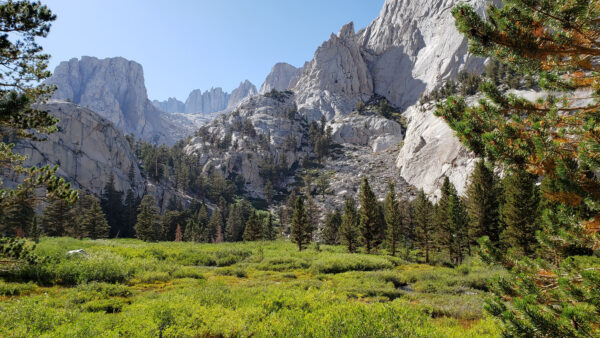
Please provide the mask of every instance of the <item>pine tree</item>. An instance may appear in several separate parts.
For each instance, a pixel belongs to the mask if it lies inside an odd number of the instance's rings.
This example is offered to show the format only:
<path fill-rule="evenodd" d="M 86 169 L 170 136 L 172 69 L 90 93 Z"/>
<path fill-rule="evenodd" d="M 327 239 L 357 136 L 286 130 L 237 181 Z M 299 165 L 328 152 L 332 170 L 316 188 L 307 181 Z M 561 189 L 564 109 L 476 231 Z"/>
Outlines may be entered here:
<path fill-rule="evenodd" d="M 34 215 L 30 227 L 27 232 L 27 237 L 34 241 L 36 243 L 38 243 L 41 235 L 41 231 L 37 215 Z"/>
<path fill-rule="evenodd" d="M 373 192 L 370 187 L 367 179 L 363 177 L 363 182 L 360 194 L 360 201 L 361 207 L 359 211 L 360 213 L 360 217 L 359 230 L 362 243 L 365 245 L 366 252 L 369 253 L 379 245 L 382 241 L 382 232 L 383 226 L 381 219 L 380 211 L 378 202 Z"/>
<path fill-rule="evenodd" d="M 42 221 L 47 234 L 50 236 L 65 236 L 68 232 L 69 223 L 73 221 L 71 212 L 73 205 L 62 199 L 54 198 L 50 200 L 50 204 L 43 210 Z"/>
<path fill-rule="evenodd" d="M 403 221 L 402 216 L 400 213 L 400 206 L 396 196 L 394 183 L 390 183 L 388 186 L 388 192 L 384 204 L 384 211 L 386 226 L 387 226 L 386 237 L 392 256 L 395 256 L 397 251 L 398 245 L 403 241 Z"/>
<path fill-rule="evenodd" d="M 451 238 L 449 252 L 453 263 L 457 265 L 462 263 L 465 253 L 468 249 L 469 243 L 468 228 L 469 220 L 465 204 L 457 194 L 450 195 L 450 198 L 448 204 L 448 217 L 451 228 L 453 232 Z"/>
<path fill-rule="evenodd" d="M 83 238 L 87 236 L 86 229 L 82 225 L 83 219 L 91 206 L 97 199 L 91 195 L 80 191 L 79 197 L 77 201 L 71 211 L 71 221 L 66 229 L 66 234 L 72 237 L 77 238 Z"/>
<path fill-rule="evenodd" d="M 430 263 L 430 251 L 432 250 L 434 241 L 434 235 L 436 228 L 432 213 L 433 206 L 422 189 L 413 203 L 414 213 L 413 217 L 415 229 L 416 242 L 420 249 L 424 251 L 425 255 L 425 263 Z"/>
<path fill-rule="evenodd" d="M 39 187 L 45 188 L 47 197 L 61 198 L 71 203 L 77 199 L 77 192 L 63 179 L 56 176 L 58 168 L 47 165 L 40 168 L 28 168 L 23 166 L 25 157 L 13 152 L 14 144 L 7 142 L 7 139 L 39 139 L 41 135 L 51 133 L 57 130 L 57 121 L 50 113 L 38 109 L 37 104 L 44 102 L 55 89 L 45 83 L 45 79 L 51 76 L 51 72 L 47 69 L 50 56 L 43 53 L 43 49 L 38 43 L 38 38 L 47 38 L 52 22 L 57 18 L 46 6 L 34 1 L 24 0 L 20 1 L 3 1 L 0 5 L 0 24 L 2 31 L 0 38 L 0 63 L 3 67 L 2 74 L 2 84 L 0 88 L 0 105 L 2 109 L 0 116 L 3 138 L 0 142 L 0 157 L 2 161 L 2 177 L 20 177 L 24 179 L 13 189 L 7 189 L 0 179 L 0 216 L 5 215 L 10 208 L 12 213 L 27 206 L 22 199 L 27 198 L 30 205 L 34 205 L 33 196 L 29 193 Z M 0 229 L 0 233 L 14 234 L 17 229 L 7 228 L 3 225 Z M 31 223 L 31 217 L 27 217 L 26 227 Z"/>
<path fill-rule="evenodd" d="M 122 200 L 123 198 L 123 192 L 116 189 L 114 183 L 114 174 L 111 173 L 102 193 L 101 200 L 101 206 L 111 229 L 110 233 L 111 237 L 117 237 L 122 235 L 126 230 L 123 220 L 124 212 L 124 208 Z"/>
<path fill-rule="evenodd" d="M 530 256 L 533 255 L 537 246 L 536 232 L 539 228 L 539 215 L 538 211 L 539 203 L 539 195 L 534 177 L 526 172 L 522 171 L 516 171 L 507 175 L 503 182 L 504 190 L 504 203 L 501 208 L 500 215 L 504 228 L 501 234 L 502 245 L 505 249 L 510 248 L 517 248 L 522 254 Z"/>
<path fill-rule="evenodd" d="M 133 190 L 129 189 L 126 195 L 124 203 L 124 216 L 123 214 L 124 229 L 123 234 L 119 235 L 122 237 L 134 237 L 134 227 L 137 220 L 137 205 Z"/>
<path fill-rule="evenodd" d="M 208 233 L 208 237 L 211 243 L 219 243 L 223 241 L 222 229 L 223 227 L 223 218 L 221 212 L 219 208 L 216 208 L 213 212 L 209 220 L 207 225 Z"/>
<path fill-rule="evenodd" d="M 183 236 L 182 229 L 180 224 L 177 224 L 176 230 L 175 233 L 175 242 L 182 242 L 183 240 Z"/>
<path fill-rule="evenodd" d="M 302 251 L 304 247 L 310 243 L 312 239 L 311 234 L 313 230 L 311 227 L 302 197 L 297 197 L 295 204 L 292 220 L 291 229 L 291 238 L 292 242 L 298 245 L 299 251 Z"/>
<path fill-rule="evenodd" d="M 467 203 L 467 208 L 470 222 L 469 227 L 469 234 L 470 246 L 475 244 L 476 240 L 484 236 L 488 236 L 490 240 L 494 245 L 498 245 L 500 233 L 499 216 L 499 207 L 500 189 L 498 189 L 498 178 L 494 175 L 493 170 L 488 167 L 483 159 L 475 164 L 475 168 L 469 179 L 466 195 Z"/>
<path fill-rule="evenodd" d="M 161 235 L 161 228 L 159 220 L 159 211 L 153 196 L 148 194 L 144 196 L 138 209 L 138 213 L 137 222 L 135 226 L 135 230 L 138 238 L 144 241 L 158 241 Z"/>
<path fill-rule="evenodd" d="M 319 228 L 320 216 L 320 210 L 315 201 L 313 197 L 307 192 L 305 199 L 306 200 L 305 205 L 306 212 L 307 216 L 308 225 L 308 229 L 311 229 L 309 234 L 312 240 L 312 232 Z"/>
<path fill-rule="evenodd" d="M 335 245 L 340 243 L 340 229 L 342 222 L 342 216 L 339 210 L 335 209 L 334 211 L 327 215 L 323 230 L 323 239 L 325 244 Z"/>
<path fill-rule="evenodd" d="M 359 217 L 354 201 L 350 198 L 346 196 L 344 207 L 341 226 L 339 231 L 340 235 L 341 243 L 347 247 L 349 252 L 352 253 L 356 252 L 359 244 Z"/>
<path fill-rule="evenodd" d="M 445 249 L 449 250 L 451 246 L 453 231 L 449 218 L 449 203 L 451 196 L 456 195 L 457 193 L 455 187 L 450 181 L 448 177 L 444 177 L 444 181 L 440 190 L 441 192 L 440 198 L 435 207 L 435 214 L 434 212 L 436 230 L 435 233 L 435 238 L 436 246 L 441 249 Z"/>
<path fill-rule="evenodd" d="M 84 215 L 81 220 L 81 226 L 84 230 L 88 238 L 95 239 L 108 238 L 110 227 L 107 222 L 104 214 L 97 200 L 94 200 L 91 205 L 89 209 Z"/>
<path fill-rule="evenodd" d="M 273 216 L 270 212 L 267 218 L 267 222 L 264 223 L 263 238 L 265 240 L 273 241 L 273 240 L 277 239 L 277 234 L 273 221 Z"/>
<path fill-rule="evenodd" d="M 33 197 L 32 199 L 33 192 L 30 191 L 16 198 L 5 208 L 3 218 L 0 223 L 0 233 L 8 234 L 12 236 L 16 236 L 17 231 L 22 232 L 25 230 L 23 226 L 28 227 L 32 222 L 35 213 L 33 203 Z"/>
<path fill-rule="evenodd" d="M 253 212 L 247 222 L 243 236 L 243 241 L 257 241 L 263 239 L 263 225 L 256 212 Z"/>
<path fill-rule="evenodd" d="M 244 227 L 244 220 L 241 208 L 237 203 L 230 207 L 229 215 L 227 219 L 225 237 L 226 241 L 234 242 L 241 241 Z"/>
<path fill-rule="evenodd" d="M 509 172 L 526 171 L 537 179 L 543 176 L 545 183 L 544 198 L 554 207 L 545 208 L 537 237 L 543 256 L 535 260 L 523 255 L 502 253 L 483 238 L 482 258 L 502 264 L 509 270 L 508 276 L 499 280 L 492 289 L 496 296 L 487 302 L 487 310 L 503 322 L 504 336 L 525 337 L 600 337 L 600 314 L 596 293 L 600 285 L 600 266 L 593 255 L 600 245 L 600 194 L 600 179 L 596 174 L 600 168 L 600 142 L 598 135 L 600 77 L 595 60 L 600 53 L 598 42 L 600 9 L 596 1 L 578 1 L 564 0 L 542 1 L 506 0 L 501 7 L 490 5 L 485 16 L 480 16 L 472 6 L 462 4 L 453 9 L 459 31 L 469 38 L 470 51 L 476 55 L 497 58 L 539 78 L 539 87 L 544 90 L 565 92 L 564 99 L 556 100 L 556 95 L 549 95 L 547 99 L 531 102 L 522 97 L 506 95 L 491 82 L 481 86 L 487 98 L 479 99 L 479 104 L 468 107 L 464 98 L 450 97 L 438 110 L 463 143 L 479 156 L 488 158 Z M 528 189 L 519 209 L 512 200 L 519 192 L 505 192 L 507 199 L 502 211 L 502 220 L 510 219 L 509 223 L 518 224 L 515 215 L 532 203 Z M 589 93 L 590 100 L 580 100 L 580 93 Z M 532 251 L 532 247 L 523 246 L 523 250 Z"/>

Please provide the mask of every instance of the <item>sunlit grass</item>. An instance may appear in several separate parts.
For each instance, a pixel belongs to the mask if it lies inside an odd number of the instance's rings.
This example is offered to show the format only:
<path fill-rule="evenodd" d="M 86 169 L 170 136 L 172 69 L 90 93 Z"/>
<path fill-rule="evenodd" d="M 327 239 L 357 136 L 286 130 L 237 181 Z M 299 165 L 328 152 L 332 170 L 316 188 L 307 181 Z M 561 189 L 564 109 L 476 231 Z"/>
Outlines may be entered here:
<path fill-rule="evenodd" d="M 299 253 L 293 244 L 281 241 L 273 242 L 210 244 L 176 243 L 145 243 L 135 240 L 109 240 L 95 241 L 61 238 L 41 240 L 37 250 L 40 254 L 51 258 L 45 265 L 2 277 L 0 309 L 0 336 L 105 337 L 129 336 L 133 337 L 162 336 L 192 337 L 201 336 L 269 336 L 448 337 L 499 336 L 498 327 L 483 313 L 483 301 L 490 279 L 499 272 L 474 261 L 455 269 L 407 263 L 400 259 L 382 255 L 347 254 L 343 247 L 322 246 L 318 252 L 314 247 Z M 66 251 L 84 248 L 86 256 L 66 258 Z"/>

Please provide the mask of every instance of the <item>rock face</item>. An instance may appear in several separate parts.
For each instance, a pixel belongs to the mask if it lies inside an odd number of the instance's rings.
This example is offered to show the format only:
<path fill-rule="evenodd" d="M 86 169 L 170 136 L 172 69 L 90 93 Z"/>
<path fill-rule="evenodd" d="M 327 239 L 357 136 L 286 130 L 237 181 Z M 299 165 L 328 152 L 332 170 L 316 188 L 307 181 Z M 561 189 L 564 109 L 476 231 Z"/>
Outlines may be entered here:
<path fill-rule="evenodd" d="M 230 110 L 234 109 L 237 105 L 245 99 L 253 96 L 258 93 L 256 88 L 250 81 L 246 80 L 242 83 L 234 90 L 233 90 L 230 97 L 226 108 Z"/>
<path fill-rule="evenodd" d="M 56 68 L 53 76 L 46 83 L 56 85 L 58 89 L 54 94 L 53 98 L 72 102 L 88 108 L 99 114 L 110 121 L 125 134 L 133 134 L 142 139 L 152 143 L 163 143 L 172 144 L 192 133 L 196 128 L 190 120 L 184 124 L 176 124 L 166 116 L 167 114 L 158 109 L 148 100 L 144 80 L 143 69 L 138 63 L 118 57 L 114 58 L 100 59 L 85 56 L 80 59 L 72 59 L 67 62 L 63 62 Z"/>
<path fill-rule="evenodd" d="M 84 190 L 99 196 L 112 174 L 116 190 L 126 192 L 131 188 L 138 198 L 147 193 L 153 195 L 162 211 L 166 210 L 169 200 L 175 196 L 186 205 L 192 199 L 169 185 L 156 185 L 146 180 L 141 174 L 137 159 L 128 141 L 120 130 L 111 122 L 89 109 L 67 102 L 54 100 L 40 107 L 59 119 L 58 131 L 47 136 L 47 140 L 39 142 L 27 140 L 20 140 L 15 146 L 15 151 L 28 157 L 24 164 L 30 166 L 59 165 L 58 175 L 70 182 L 75 188 Z M 133 173 L 133 180 L 129 175 L 131 169 Z"/>
<path fill-rule="evenodd" d="M 403 138 L 403 131 L 401 125 L 394 121 L 392 121 L 380 116 L 372 115 L 368 116 L 356 114 L 353 114 L 342 119 L 332 121 L 331 125 L 333 133 L 333 142 L 341 144 L 350 144 L 370 147 L 373 152 L 378 152 L 383 151 L 401 142 Z"/>
<path fill-rule="evenodd" d="M 152 102 L 155 107 L 164 112 L 171 113 L 184 113 L 185 111 L 185 104 L 175 98 L 170 98 L 166 101 L 162 101 L 154 100 Z"/>
<path fill-rule="evenodd" d="M 407 134 L 402 148 L 397 159 L 397 165 L 400 170 L 400 175 L 410 184 L 422 189 L 429 195 L 439 197 L 439 189 L 444 181 L 444 176 L 448 176 L 455 185 L 460 195 L 465 192 L 467 179 L 475 164 L 475 157 L 466 150 L 454 135 L 454 133 L 444 121 L 433 114 L 434 106 L 430 105 L 422 108 L 415 106 L 408 109 L 404 114 L 408 121 Z"/>
<path fill-rule="evenodd" d="M 38 142 L 26 140 L 16 143 L 15 151 L 28 156 L 26 166 L 60 165 L 58 175 L 67 178 L 75 187 L 84 189 L 95 194 L 100 194 L 110 175 L 114 175 L 115 187 L 120 190 L 125 191 L 131 188 L 140 196 L 144 191 L 144 180 L 140 173 L 135 156 L 122 132 L 109 121 L 89 109 L 67 102 L 53 101 L 40 108 L 47 111 L 60 120 L 58 125 L 59 131 L 49 135 L 46 141 Z M 133 181 L 129 179 L 128 175 L 131 168 L 134 174 Z"/>
<path fill-rule="evenodd" d="M 297 94 L 297 102 L 299 110 L 310 119 L 316 119 L 324 114 L 328 120 L 349 114 L 359 101 L 367 101 L 373 94 L 373 80 L 360 48 L 356 41 L 353 22 L 342 28 L 338 35 L 332 34 L 329 40 L 318 48 L 313 59 L 307 66 L 293 91 Z"/>
<path fill-rule="evenodd" d="M 222 88 L 213 88 L 209 91 L 202 92 L 202 91 L 198 89 L 191 92 L 185 103 L 185 113 L 190 114 L 211 114 L 226 109 L 229 99 L 229 94 L 223 91 Z"/>
<path fill-rule="evenodd" d="M 271 71 L 265 80 L 260 90 L 260 94 L 265 94 L 269 92 L 274 89 L 280 91 L 284 91 L 293 88 L 297 83 L 299 79 L 302 74 L 304 68 L 297 68 L 287 63 L 278 63 L 274 65 Z"/>

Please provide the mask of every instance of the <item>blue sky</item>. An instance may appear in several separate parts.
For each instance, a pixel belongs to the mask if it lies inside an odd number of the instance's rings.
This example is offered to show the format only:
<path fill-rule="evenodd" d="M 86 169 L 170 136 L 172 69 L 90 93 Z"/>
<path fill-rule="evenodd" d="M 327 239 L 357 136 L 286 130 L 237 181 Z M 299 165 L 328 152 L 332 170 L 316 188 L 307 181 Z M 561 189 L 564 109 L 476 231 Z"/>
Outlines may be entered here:
<path fill-rule="evenodd" d="M 311 59 L 316 49 L 333 32 L 337 33 L 343 24 L 353 21 L 357 30 L 366 26 L 378 15 L 384 0 L 176 0 L 167 1 L 145 0 L 44 0 L 58 17 L 48 38 L 41 41 L 47 53 L 53 55 L 50 64 L 52 70 L 61 61 L 84 55 L 100 57 L 121 56 L 141 63 L 144 68 L 146 85 L 150 99 L 163 99 L 174 97 L 184 101 L 191 90 L 219 87 L 231 92 L 242 80 L 248 79 L 259 88 L 274 63 L 282 61 L 298 66 Z"/>

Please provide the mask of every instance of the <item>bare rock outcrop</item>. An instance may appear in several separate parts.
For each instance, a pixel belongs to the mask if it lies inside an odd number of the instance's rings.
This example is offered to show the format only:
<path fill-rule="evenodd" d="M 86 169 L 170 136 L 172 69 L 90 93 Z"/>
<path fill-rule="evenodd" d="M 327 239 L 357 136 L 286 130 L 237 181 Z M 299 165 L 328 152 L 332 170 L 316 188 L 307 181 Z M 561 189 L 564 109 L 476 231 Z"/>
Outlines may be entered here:
<path fill-rule="evenodd" d="M 271 71 L 265 80 L 260 90 L 260 94 L 265 94 L 273 90 L 284 91 L 292 88 L 296 85 L 302 74 L 304 68 L 297 68 L 287 63 L 278 63 L 273 66 Z"/>

